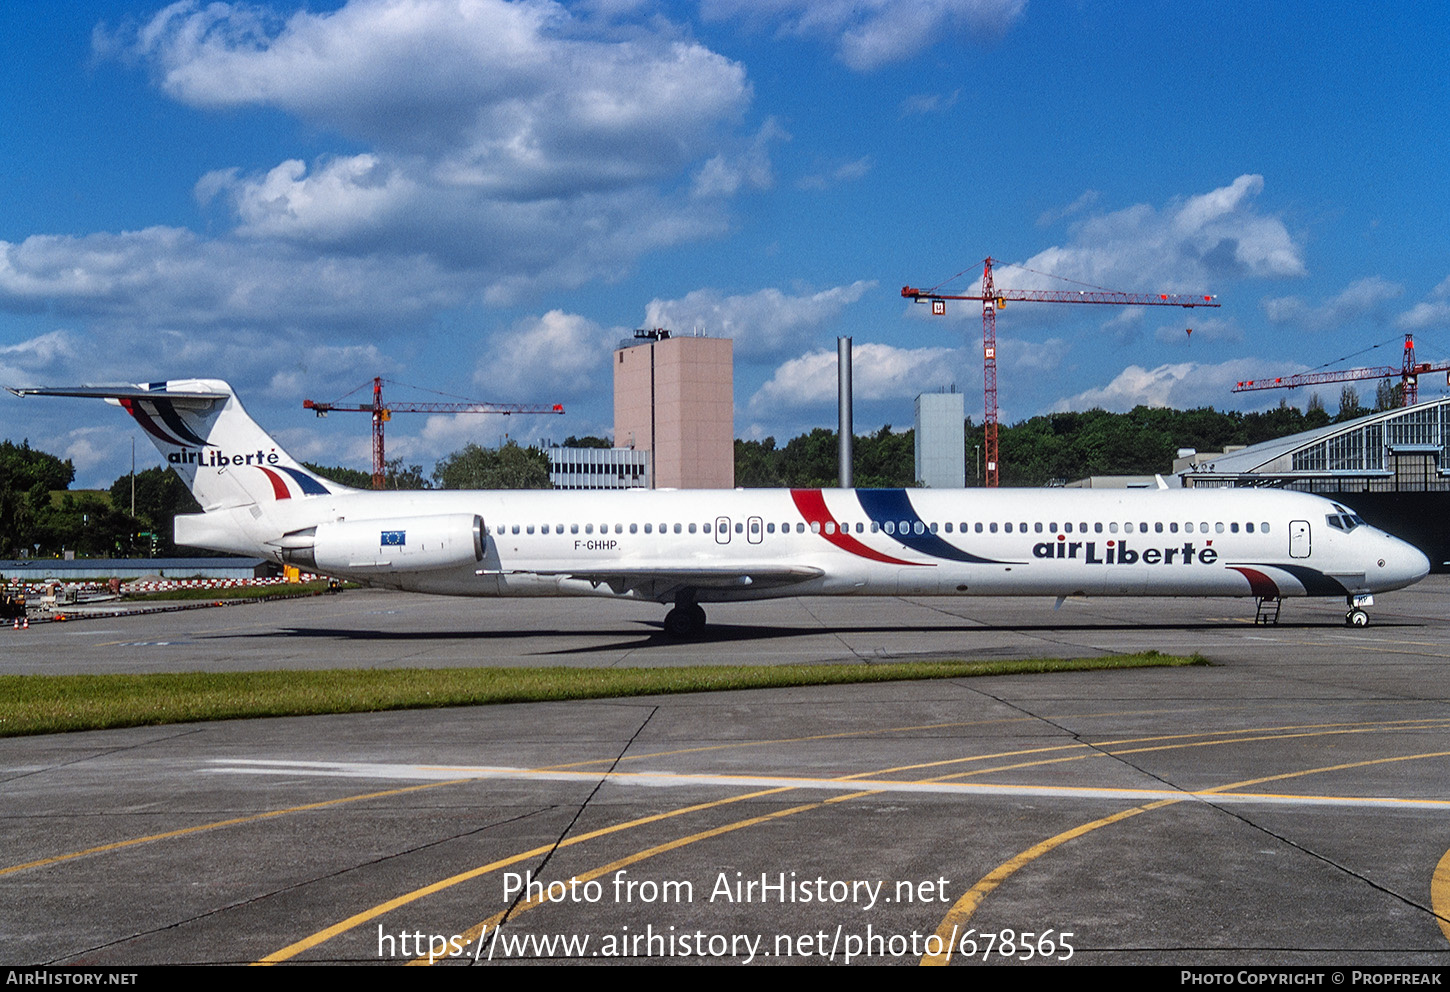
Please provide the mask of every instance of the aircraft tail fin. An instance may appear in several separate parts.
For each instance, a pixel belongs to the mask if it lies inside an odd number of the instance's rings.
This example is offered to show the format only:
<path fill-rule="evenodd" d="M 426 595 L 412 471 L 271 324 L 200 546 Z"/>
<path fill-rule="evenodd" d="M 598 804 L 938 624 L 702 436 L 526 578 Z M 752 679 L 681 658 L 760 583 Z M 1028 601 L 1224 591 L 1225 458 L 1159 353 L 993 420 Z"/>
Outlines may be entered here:
<path fill-rule="evenodd" d="M 229 384 L 218 379 L 187 379 L 129 386 L 99 386 L 11 389 L 18 396 L 39 395 L 99 398 L 123 408 L 152 440 L 168 465 L 177 471 L 205 511 L 353 491 L 334 482 L 321 480 L 293 459 L 246 412 Z"/>

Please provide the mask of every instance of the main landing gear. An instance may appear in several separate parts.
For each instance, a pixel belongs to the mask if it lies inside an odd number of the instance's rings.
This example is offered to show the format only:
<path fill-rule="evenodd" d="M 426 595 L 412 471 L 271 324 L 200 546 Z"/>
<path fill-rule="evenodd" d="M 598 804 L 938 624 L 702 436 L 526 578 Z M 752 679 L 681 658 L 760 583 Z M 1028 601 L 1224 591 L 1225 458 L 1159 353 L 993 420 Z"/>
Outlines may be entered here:
<path fill-rule="evenodd" d="M 703 633 L 706 623 L 705 611 L 694 601 L 693 596 L 682 595 L 677 598 L 675 607 L 668 612 L 664 619 L 664 631 L 668 636 L 679 639 L 692 639 L 698 637 Z"/>

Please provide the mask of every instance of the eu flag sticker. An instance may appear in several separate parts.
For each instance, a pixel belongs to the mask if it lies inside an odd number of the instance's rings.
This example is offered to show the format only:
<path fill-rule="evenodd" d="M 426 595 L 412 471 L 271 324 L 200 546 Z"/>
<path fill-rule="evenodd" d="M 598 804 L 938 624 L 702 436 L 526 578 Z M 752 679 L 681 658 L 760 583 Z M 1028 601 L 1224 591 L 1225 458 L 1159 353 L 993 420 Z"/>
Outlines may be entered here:
<path fill-rule="evenodd" d="M 406 546 L 406 531 L 402 530 L 395 531 L 382 531 L 380 542 L 381 546 Z"/>

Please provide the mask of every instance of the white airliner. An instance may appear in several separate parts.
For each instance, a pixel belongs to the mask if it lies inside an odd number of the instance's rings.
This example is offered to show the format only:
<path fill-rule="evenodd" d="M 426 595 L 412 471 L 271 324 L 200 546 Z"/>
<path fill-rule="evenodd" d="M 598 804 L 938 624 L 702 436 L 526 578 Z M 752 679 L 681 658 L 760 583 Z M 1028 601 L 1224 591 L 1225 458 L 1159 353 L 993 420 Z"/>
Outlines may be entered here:
<path fill-rule="evenodd" d="M 294 460 L 249 417 L 227 382 L 193 378 L 137 386 L 11 389 L 15 394 L 102 398 L 125 409 L 151 437 L 167 462 L 188 484 L 205 512 L 175 518 L 176 543 L 295 564 L 327 575 L 410 591 L 467 596 L 609 596 L 673 603 L 663 625 L 672 636 L 698 636 L 706 622 L 701 603 L 816 595 L 1019 596 L 1211 596 L 1254 597 L 1276 618 L 1281 597 L 1345 597 L 1349 625 L 1364 626 L 1373 594 L 1412 585 L 1430 569 L 1426 555 L 1327 499 L 1301 493 L 1262 489 L 1148 490 L 1000 489 L 996 490 L 812 489 L 700 491 L 360 491 L 317 477 Z"/>

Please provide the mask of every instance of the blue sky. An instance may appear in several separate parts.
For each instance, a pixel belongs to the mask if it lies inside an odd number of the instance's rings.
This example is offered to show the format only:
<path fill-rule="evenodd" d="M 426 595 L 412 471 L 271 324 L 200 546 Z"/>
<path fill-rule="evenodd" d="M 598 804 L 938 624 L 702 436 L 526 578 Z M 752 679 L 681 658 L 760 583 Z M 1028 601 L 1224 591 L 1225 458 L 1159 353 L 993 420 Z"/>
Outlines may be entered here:
<path fill-rule="evenodd" d="M 610 349 L 636 326 L 734 337 L 737 436 L 783 438 L 834 422 L 834 338 L 855 337 L 857 430 L 910 425 L 915 393 L 955 383 L 980 420 L 980 314 L 967 303 L 936 319 L 899 298 L 901 285 L 932 286 L 965 268 L 955 290 L 972 292 L 985 255 L 999 259 L 998 287 L 1069 288 L 1042 273 L 1125 291 L 1216 293 L 1220 310 L 1015 305 L 999 315 L 999 389 L 1004 422 L 1054 410 L 1151 404 L 1249 409 L 1279 402 L 1280 393 L 1230 394 L 1234 380 L 1319 366 L 1398 365 L 1400 335 L 1415 332 L 1421 359 L 1450 359 L 1448 13 L 1439 4 L 1048 2 L 1037 0 L 595 0 L 573 4 L 492 0 L 360 0 L 302 5 L 277 3 L 40 3 L 0 7 L 4 112 L 0 141 L 0 385 L 51 385 L 213 375 L 231 380 L 254 415 L 301 459 L 368 467 L 368 422 L 358 415 L 313 419 L 301 399 L 333 400 L 376 375 L 474 399 L 567 405 L 564 419 L 400 415 L 389 424 L 389 453 L 426 465 L 463 445 L 611 430 Z M 106 485 L 127 469 L 132 426 L 117 410 L 4 396 L 2 434 L 74 459 L 80 485 Z M 1444 394 L 1442 380 L 1422 382 L 1421 397 Z M 390 387 L 397 400 L 429 396 Z"/>

